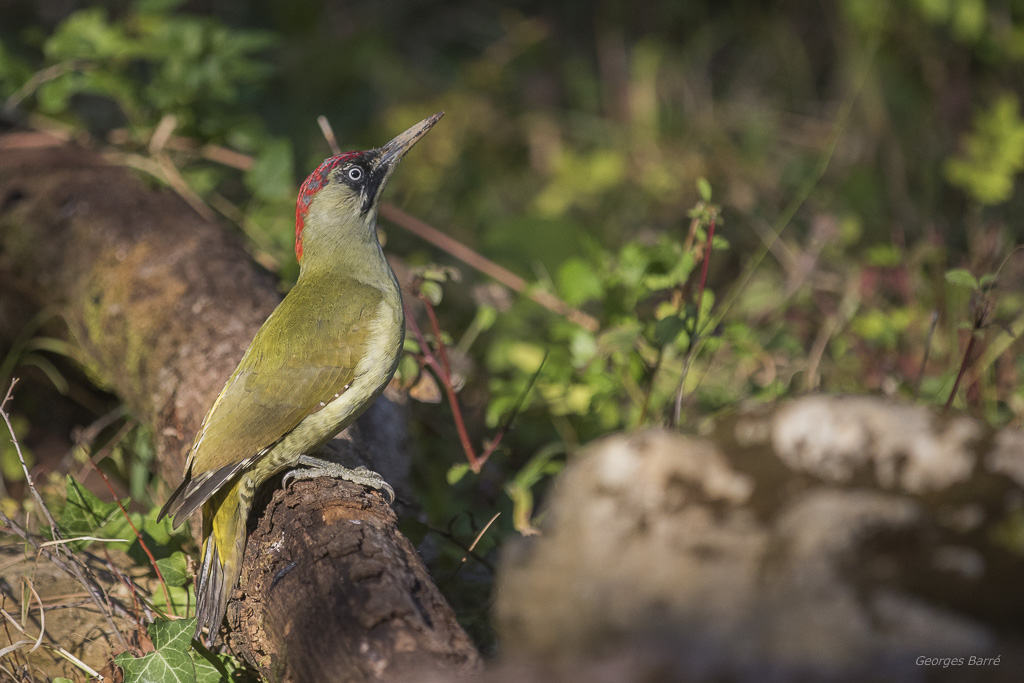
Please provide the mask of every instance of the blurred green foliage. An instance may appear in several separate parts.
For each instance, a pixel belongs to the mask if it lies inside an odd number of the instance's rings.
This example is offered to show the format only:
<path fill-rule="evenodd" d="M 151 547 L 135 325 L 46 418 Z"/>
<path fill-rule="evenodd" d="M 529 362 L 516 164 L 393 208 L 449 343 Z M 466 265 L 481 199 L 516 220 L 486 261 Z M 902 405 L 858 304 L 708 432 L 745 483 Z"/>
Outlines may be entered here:
<path fill-rule="evenodd" d="M 995 424 L 1021 424 L 1024 417 L 1020 315 L 1024 307 L 1024 257 L 1012 247 L 1022 241 L 1024 130 L 1019 108 L 1024 61 L 1024 4 L 1016 0 L 844 0 L 837 2 L 542 3 L 524 0 L 493 7 L 471 3 L 232 0 L 217 3 L 153 1 L 78 3 L 68 16 L 44 13 L 48 3 L 0 16 L 0 94 L 26 113 L 70 125 L 141 159 L 162 154 L 196 193 L 245 232 L 259 261 L 278 268 L 286 284 L 297 275 L 291 252 L 296 185 L 329 151 L 313 120 L 324 113 L 344 148 L 375 146 L 431 112 L 448 112 L 395 177 L 388 198 L 597 321 L 591 330 L 507 290 L 388 223 L 388 250 L 425 274 L 427 296 L 442 319 L 471 435 L 478 444 L 506 422 L 546 356 L 533 389 L 498 451 L 478 476 L 465 467 L 446 405 L 416 404 L 417 484 L 427 520 L 406 522 L 474 634 L 485 644 L 489 565 L 463 563 L 469 544 L 496 512 L 504 512 L 473 551 L 491 561 L 506 534 L 533 529 L 550 479 L 580 445 L 613 431 L 675 421 L 692 430 L 707 416 L 746 401 L 767 401 L 808 391 L 873 392 L 943 405 L 951 392 L 970 334 L 981 340 L 956 403 Z M 202 152 L 204 144 L 221 146 L 253 157 L 241 170 Z M 118 464 L 136 497 L 145 493 L 149 464 L 132 474 L 127 461 Z M 170 115 L 183 145 L 152 144 Z M 411 354 L 402 364 L 401 378 L 411 386 L 424 372 Z M 462 271 L 457 287 L 439 264 Z M 140 441 L 125 452 L 152 458 Z M 712 217 L 717 231 L 707 250 Z"/>

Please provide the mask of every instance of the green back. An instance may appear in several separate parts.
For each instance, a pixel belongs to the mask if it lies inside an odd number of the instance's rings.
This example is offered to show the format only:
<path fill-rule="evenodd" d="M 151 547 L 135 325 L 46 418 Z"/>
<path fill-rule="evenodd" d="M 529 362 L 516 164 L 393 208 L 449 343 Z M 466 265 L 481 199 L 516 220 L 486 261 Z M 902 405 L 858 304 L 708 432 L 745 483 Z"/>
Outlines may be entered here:
<path fill-rule="evenodd" d="M 318 278 L 312 281 L 301 279 L 262 326 L 205 419 L 189 458 L 191 477 L 253 457 L 276 442 L 352 382 L 357 361 L 364 355 L 371 325 L 376 320 L 383 293 L 378 289 L 353 280 L 333 281 L 326 287 Z"/>

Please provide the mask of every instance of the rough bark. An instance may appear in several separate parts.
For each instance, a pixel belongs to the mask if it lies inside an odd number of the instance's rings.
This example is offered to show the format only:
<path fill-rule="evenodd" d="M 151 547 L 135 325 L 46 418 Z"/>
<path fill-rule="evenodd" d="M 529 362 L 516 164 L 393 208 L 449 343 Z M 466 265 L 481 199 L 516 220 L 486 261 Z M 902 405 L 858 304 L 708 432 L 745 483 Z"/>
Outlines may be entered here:
<path fill-rule="evenodd" d="M 394 677 L 410 670 L 421 676 L 426 669 L 455 670 L 470 668 L 475 659 L 474 648 L 430 578 L 409 541 L 397 532 L 394 515 L 379 495 L 347 482 L 317 480 L 294 483 L 294 496 L 278 490 L 251 537 L 241 581 L 243 598 L 233 603 L 227 616 L 232 627 L 231 641 L 271 679 L 299 681 L 363 681 Z M 337 534 L 336 526 L 347 528 L 347 534 Z"/>
<path fill-rule="evenodd" d="M 59 146 L 4 150 L 0 156 L 0 253 L 3 269 L 34 292 L 37 305 L 59 308 L 91 378 L 120 396 L 132 412 L 154 428 L 160 470 L 168 482 L 179 481 L 186 452 L 206 410 L 241 356 L 256 330 L 280 299 L 273 277 L 258 269 L 231 232 L 204 220 L 174 194 L 149 188 L 123 168 L 110 165 L 97 154 L 73 147 Z M 318 541 L 287 547 L 294 569 L 277 585 L 257 577 L 278 576 L 274 554 L 266 552 L 259 529 L 246 551 L 247 590 L 242 609 L 255 614 L 265 605 L 264 627 L 283 614 L 290 615 L 290 629 L 264 628 L 257 643 L 244 640 L 257 634 L 241 627 L 233 641 L 240 650 L 264 654 L 273 667 L 262 671 L 280 680 L 313 680 L 296 673 L 311 670 L 329 672 L 338 651 L 348 653 L 343 670 L 324 673 L 320 680 L 363 680 L 388 673 L 391 662 L 465 666 L 476 662 L 476 651 L 435 589 L 415 553 L 395 528 L 395 517 L 385 504 L 372 503 L 355 488 L 301 485 L 277 495 L 262 521 L 280 538 Z M 407 451 L 403 419 L 396 406 L 382 400 L 332 446 L 341 459 L 368 466 L 386 476 L 401 497 L 406 490 Z M 392 627 L 366 649 L 366 635 L 353 626 L 352 615 L 372 614 L 384 603 L 418 605 L 420 624 L 414 628 Z M 381 581 L 372 592 L 346 584 L 368 562 L 363 553 L 350 550 L 365 547 L 370 529 L 380 571 L 394 580 Z M 302 576 L 318 577 L 316 600 L 311 601 Z M 315 648 L 301 644 L 312 632 L 318 635 Z M 358 525 L 340 511 L 358 510 Z"/>

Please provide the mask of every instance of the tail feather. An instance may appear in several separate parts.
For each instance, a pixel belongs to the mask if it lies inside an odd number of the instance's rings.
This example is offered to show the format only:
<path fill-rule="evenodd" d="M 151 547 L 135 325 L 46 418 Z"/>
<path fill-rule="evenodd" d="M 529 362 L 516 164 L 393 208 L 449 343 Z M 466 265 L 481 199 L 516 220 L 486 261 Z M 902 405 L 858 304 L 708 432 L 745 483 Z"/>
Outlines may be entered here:
<path fill-rule="evenodd" d="M 204 472 L 194 478 L 188 475 L 175 491 L 171 495 L 158 514 L 157 522 L 169 515 L 174 518 L 174 529 L 178 528 L 188 516 L 205 503 L 234 476 L 245 467 L 251 463 L 251 458 L 237 463 L 233 463 L 215 470 Z"/>
<path fill-rule="evenodd" d="M 203 508 L 204 526 L 204 553 L 196 588 L 197 604 L 196 609 L 197 623 L 195 636 L 209 648 L 215 639 L 226 614 L 227 603 L 241 573 L 241 562 L 246 540 L 246 520 L 250 505 L 250 500 L 241 500 L 240 493 L 246 489 L 237 483 L 226 491 L 219 491 Z"/>

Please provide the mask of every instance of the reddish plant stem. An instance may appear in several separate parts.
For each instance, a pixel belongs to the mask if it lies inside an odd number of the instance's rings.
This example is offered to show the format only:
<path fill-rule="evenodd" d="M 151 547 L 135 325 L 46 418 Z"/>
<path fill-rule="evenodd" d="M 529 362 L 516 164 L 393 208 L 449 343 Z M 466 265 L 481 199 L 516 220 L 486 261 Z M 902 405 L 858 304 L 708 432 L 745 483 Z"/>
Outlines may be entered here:
<path fill-rule="evenodd" d="M 97 465 L 93 458 L 92 454 L 85 449 L 86 455 L 91 465 L 104 482 L 114 501 L 118 506 L 123 515 L 139 542 L 156 574 L 164 596 L 168 610 L 172 616 L 177 616 L 174 610 L 173 604 L 170 598 L 168 589 L 154 556 L 146 544 L 138 530 L 128 515 L 127 511 L 121 503 L 108 478 Z"/>
<path fill-rule="evenodd" d="M 703 258 L 701 276 L 697 296 L 693 326 L 693 333 L 684 363 L 684 367 L 677 386 L 670 425 L 674 427 L 678 426 L 681 416 L 681 409 L 685 382 L 699 339 L 700 331 L 698 325 L 706 283 L 708 268 L 716 223 L 716 215 L 713 210 L 710 215 L 708 231 Z"/>
<path fill-rule="evenodd" d="M 950 409 L 957 393 L 962 380 L 967 370 L 976 340 L 976 331 L 972 330 L 970 338 L 953 387 L 945 405 L 942 411 L 946 412 Z"/>
<path fill-rule="evenodd" d="M 450 373 L 446 368 L 446 363 L 442 363 L 430 348 L 411 311 L 406 306 L 406 320 L 409 327 L 416 339 L 426 362 L 437 376 L 449 401 L 460 442 L 465 453 L 470 466 L 474 473 L 479 473 L 484 461 L 477 457 L 468 434 L 455 391 L 450 378 Z M 431 303 L 421 296 L 434 326 L 435 339 L 438 345 L 439 353 L 444 349 Z"/>
<path fill-rule="evenodd" d="M 702 262 L 702 269 L 697 296 L 696 307 L 696 312 L 694 322 L 694 329 L 696 330 L 702 306 L 703 294 L 705 290 L 710 256 L 716 224 L 716 216 L 713 212 L 710 217 L 707 237 Z"/>
<path fill-rule="evenodd" d="M 424 302 L 426 311 L 431 325 L 437 347 L 438 354 L 447 376 L 450 382 L 451 370 L 445 344 L 443 343 L 441 329 L 432 304 L 424 295 L 420 294 L 419 297 Z"/>

